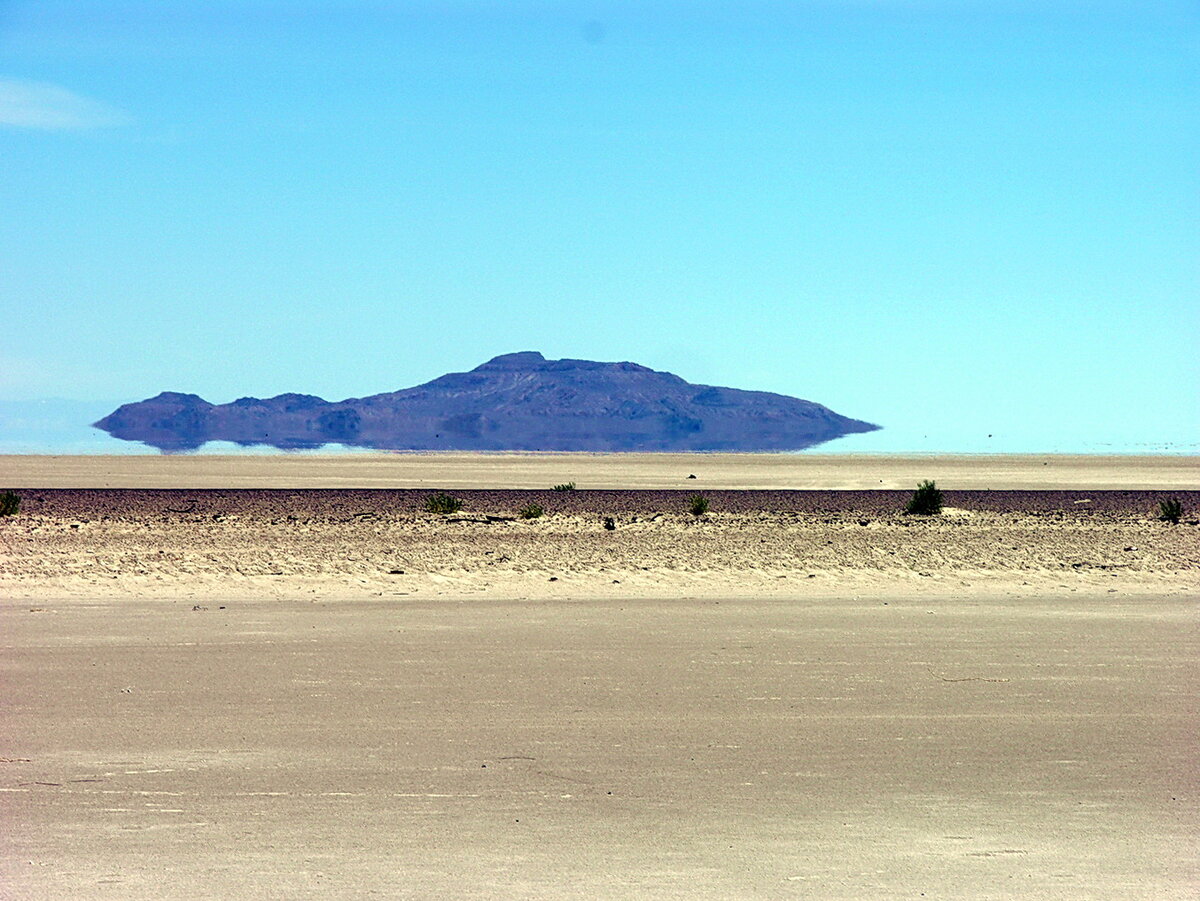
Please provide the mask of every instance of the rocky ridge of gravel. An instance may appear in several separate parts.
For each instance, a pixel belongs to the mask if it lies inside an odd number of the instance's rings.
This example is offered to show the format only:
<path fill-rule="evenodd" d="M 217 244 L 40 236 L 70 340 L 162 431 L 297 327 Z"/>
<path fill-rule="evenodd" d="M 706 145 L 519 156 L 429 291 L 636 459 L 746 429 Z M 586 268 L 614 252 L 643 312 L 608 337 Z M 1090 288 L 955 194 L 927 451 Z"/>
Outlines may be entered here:
<path fill-rule="evenodd" d="M 947 510 L 939 517 L 906 516 L 899 512 L 908 493 L 887 491 L 705 492 L 713 512 L 697 518 L 685 512 L 690 491 L 460 491 L 464 509 L 448 516 L 422 512 L 429 491 L 180 491 L 28 490 L 20 514 L 0 522 L 0 593 L 7 597 L 407 596 L 491 594 L 506 596 L 626 594 L 645 595 L 851 591 L 884 584 L 964 590 L 986 584 L 995 589 L 1081 588 L 1092 591 L 1199 591 L 1200 523 L 1190 518 L 1175 526 L 1154 519 L 1159 492 L 946 492 Z M 515 512 L 532 500 L 547 509 L 541 518 L 522 520 Z M 1188 512 L 1200 507 L 1200 492 L 1176 493 Z"/>

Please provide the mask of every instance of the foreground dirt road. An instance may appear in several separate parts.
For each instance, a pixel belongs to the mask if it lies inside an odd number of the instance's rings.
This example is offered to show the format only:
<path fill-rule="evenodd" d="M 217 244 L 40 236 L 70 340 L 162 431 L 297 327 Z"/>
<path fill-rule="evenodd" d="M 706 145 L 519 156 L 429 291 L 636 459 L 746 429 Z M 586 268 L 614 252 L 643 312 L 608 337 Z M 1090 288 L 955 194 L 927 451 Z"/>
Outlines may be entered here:
<path fill-rule="evenodd" d="M 0 885 L 8 899 L 229 897 L 616 898 L 1179 898 L 1192 896 L 1200 879 L 1195 751 L 1200 645 L 1193 600 L 1041 595 L 1029 598 L 906 598 L 647 601 L 385 601 L 336 603 L 151 601 L 0 603 L 4 705 L 0 745 Z"/>

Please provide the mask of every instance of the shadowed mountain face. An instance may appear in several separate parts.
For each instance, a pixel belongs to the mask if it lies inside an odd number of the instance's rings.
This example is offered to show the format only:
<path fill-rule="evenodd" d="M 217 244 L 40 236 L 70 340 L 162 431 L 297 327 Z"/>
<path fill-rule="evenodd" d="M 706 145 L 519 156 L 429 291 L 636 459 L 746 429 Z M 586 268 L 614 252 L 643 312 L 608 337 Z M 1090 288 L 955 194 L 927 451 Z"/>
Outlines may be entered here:
<path fill-rule="evenodd" d="M 661 451 L 772 451 L 801 449 L 848 434 L 876 430 L 878 426 L 841 416 L 818 404 L 777 394 L 690 384 L 679 377 L 635 364 L 546 359 L 538 352 L 502 355 L 466 373 L 450 373 L 418 387 L 333 403 L 311 395 L 287 394 L 265 399 L 246 397 L 219 406 L 194 395 L 169 392 L 121 407 L 94 425 L 118 438 L 143 442 L 167 452 L 193 450 L 208 441 L 230 441 L 245 445 L 271 445 L 281 449 L 315 448 L 329 443 L 396 450 Z"/>

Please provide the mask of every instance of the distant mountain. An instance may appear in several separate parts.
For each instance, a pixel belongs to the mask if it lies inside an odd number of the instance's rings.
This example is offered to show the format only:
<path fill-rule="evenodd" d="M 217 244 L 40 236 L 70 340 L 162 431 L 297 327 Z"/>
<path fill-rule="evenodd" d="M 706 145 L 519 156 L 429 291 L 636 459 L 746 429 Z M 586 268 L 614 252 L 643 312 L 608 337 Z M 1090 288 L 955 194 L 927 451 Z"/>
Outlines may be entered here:
<path fill-rule="evenodd" d="M 627 362 L 608 363 L 566 359 L 551 361 L 534 351 L 501 355 L 466 373 L 449 373 L 423 385 L 389 393 L 331 403 L 313 395 L 285 394 L 265 399 L 246 397 L 217 406 L 193 394 L 165 392 L 144 401 L 124 405 L 94 424 L 117 438 L 140 441 L 166 451 L 190 450 L 216 440 L 289 449 L 318 447 L 328 443 L 402 450 L 657 451 L 773 451 L 802 449 L 852 433 L 876 430 L 877 426 L 842 416 L 817 403 L 777 394 L 691 384 L 674 375 Z"/>

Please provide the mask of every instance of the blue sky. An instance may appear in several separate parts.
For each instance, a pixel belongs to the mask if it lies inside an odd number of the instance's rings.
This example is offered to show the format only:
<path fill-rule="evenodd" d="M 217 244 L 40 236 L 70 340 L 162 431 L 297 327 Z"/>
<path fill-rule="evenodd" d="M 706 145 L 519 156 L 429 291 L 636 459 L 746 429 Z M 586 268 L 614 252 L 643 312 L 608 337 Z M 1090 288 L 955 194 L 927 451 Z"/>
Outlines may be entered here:
<path fill-rule="evenodd" d="M 0 9 L 0 403 L 56 398 L 115 405 L 170 389 L 198 393 L 215 402 L 295 390 L 335 399 L 403 388 L 513 350 L 538 349 L 547 356 L 636 361 L 698 382 L 800 395 L 886 429 L 826 446 L 826 450 L 1200 451 L 1200 7 L 1193 2 L 1076 0 L 814 0 L 810 2 L 348 2 L 8 0 Z"/>

